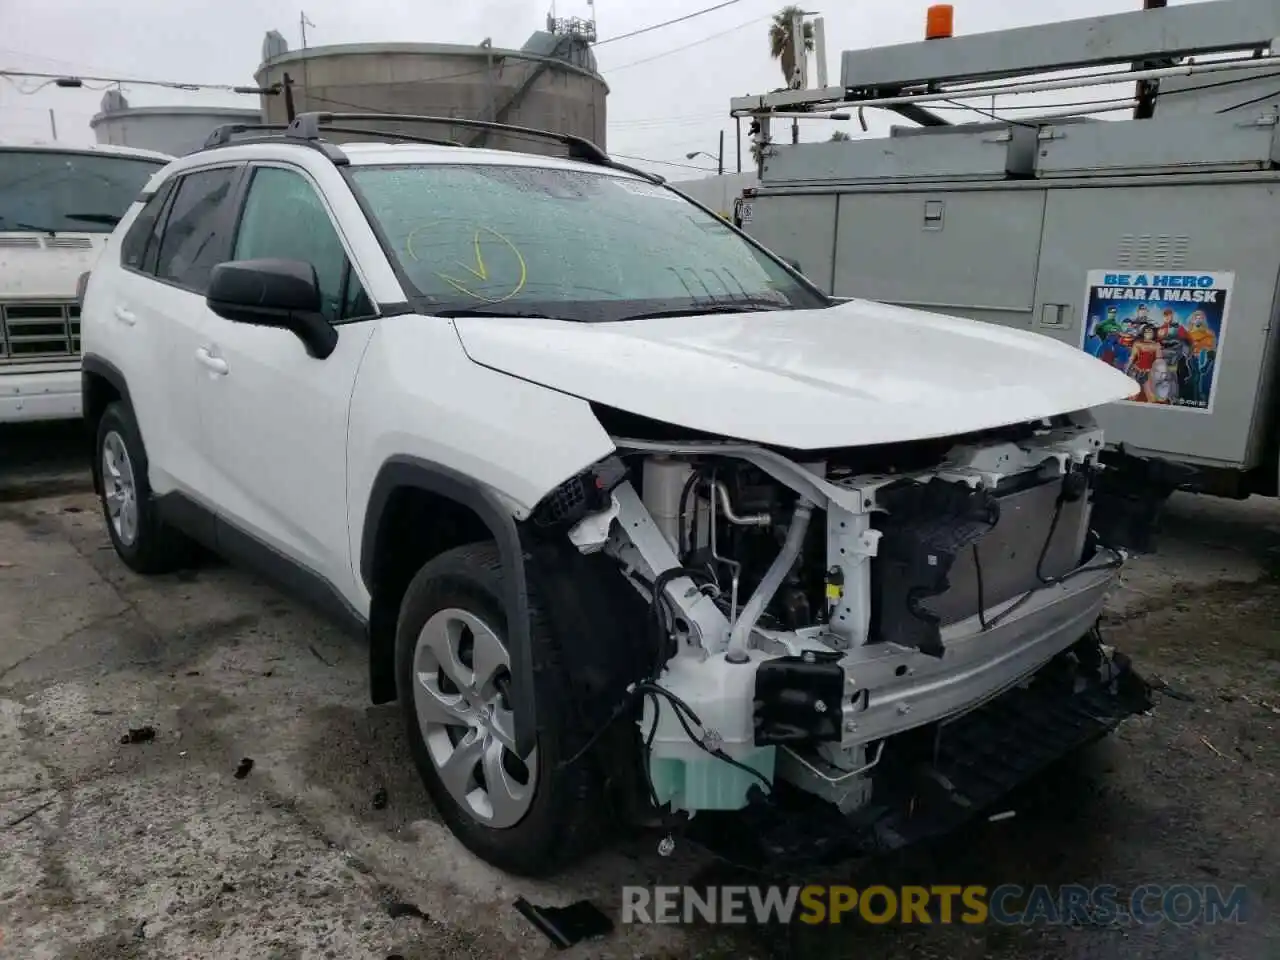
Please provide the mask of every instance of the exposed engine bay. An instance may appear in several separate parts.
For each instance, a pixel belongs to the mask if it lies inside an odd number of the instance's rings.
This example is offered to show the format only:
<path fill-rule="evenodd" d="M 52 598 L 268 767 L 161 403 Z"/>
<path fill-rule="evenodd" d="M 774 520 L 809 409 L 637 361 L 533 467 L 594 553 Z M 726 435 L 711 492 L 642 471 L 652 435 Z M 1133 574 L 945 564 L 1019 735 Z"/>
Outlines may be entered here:
<path fill-rule="evenodd" d="M 710 439 L 614 437 L 618 454 L 593 471 L 594 508 L 568 531 L 579 551 L 610 556 L 651 609 L 654 650 L 651 674 L 632 686 L 644 705 L 638 715 L 647 789 L 654 806 L 688 816 L 703 811 L 740 810 L 781 783 L 825 802 L 845 817 L 870 808 L 886 745 L 924 727 L 936 732 L 1029 682 L 1049 664 L 1068 659 L 1103 688 L 1117 676 L 1109 652 L 1091 639 L 1106 594 L 1124 561 L 1123 552 L 1104 543 L 1090 525 L 1103 438 L 1088 412 L 959 438 L 793 455 L 757 445 Z"/>

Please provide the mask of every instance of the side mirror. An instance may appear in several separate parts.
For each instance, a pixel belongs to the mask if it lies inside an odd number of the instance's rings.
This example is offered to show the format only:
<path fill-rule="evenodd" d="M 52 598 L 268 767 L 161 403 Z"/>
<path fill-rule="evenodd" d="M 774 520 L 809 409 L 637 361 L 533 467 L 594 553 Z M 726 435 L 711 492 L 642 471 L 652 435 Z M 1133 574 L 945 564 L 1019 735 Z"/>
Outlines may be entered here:
<path fill-rule="evenodd" d="M 206 296 L 207 305 L 214 313 L 230 321 L 291 331 L 304 343 L 310 355 L 322 360 L 333 353 L 338 341 L 338 333 L 321 315 L 321 295 L 314 267 L 307 262 L 275 259 L 261 259 L 226 262 L 213 267 Z"/>

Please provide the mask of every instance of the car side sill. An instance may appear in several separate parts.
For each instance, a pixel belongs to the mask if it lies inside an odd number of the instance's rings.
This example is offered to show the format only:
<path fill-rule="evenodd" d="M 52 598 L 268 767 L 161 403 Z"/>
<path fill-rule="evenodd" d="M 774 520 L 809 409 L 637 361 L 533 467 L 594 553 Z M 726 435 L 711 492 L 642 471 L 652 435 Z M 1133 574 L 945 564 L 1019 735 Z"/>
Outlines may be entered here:
<path fill-rule="evenodd" d="M 311 609 L 318 611 L 350 634 L 367 640 L 368 622 L 327 579 L 226 520 L 182 493 L 170 492 L 156 498 L 155 503 L 164 521 L 235 565 L 255 573 Z"/>

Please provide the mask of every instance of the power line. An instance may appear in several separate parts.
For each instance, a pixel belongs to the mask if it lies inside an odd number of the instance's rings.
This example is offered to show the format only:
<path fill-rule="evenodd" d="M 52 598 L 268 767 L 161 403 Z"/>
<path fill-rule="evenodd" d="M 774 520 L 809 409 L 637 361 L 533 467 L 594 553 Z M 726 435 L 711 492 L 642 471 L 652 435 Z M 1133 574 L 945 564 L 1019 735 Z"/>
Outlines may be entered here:
<path fill-rule="evenodd" d="M 702 16 L 709 13 L 735 5 L 743 0 L 724 0 L 724 2 L 669 20 L 635 30 L 596 42 L 594 46 L 598 46 L 633 37 Z"/>
<path fill-rule="evenodd" d="M 86 64 L 82 61 L 76 62 L 29 52 L 12 48 L 0 48 L 0 54 L 8 58 L 18 58 L 24 60 L 34 60 L 57 65 L 74 70 L 86 70 L 92 72 L 109 73 L 113 72 L 114 68 L 104 67 L 98 64 Z"/>
<path fill-rule="evenodd" d="M 646 127 L 672 125 L 687 125 L 693 123 L 704 123 L 710 120 L 723 119 L 728 116 L 727 111 L 717 111 L 697 114 L 625 119 L 618 120 L 610 119 L 609 123 L 610 127 Z"/>
<path fill-rule="evenodd" d="M 239 93 L 262 93 L 261 89 L 257 87 L 240 86 L 220 84 L 189 83 L 132 78 L 62 74 L 15 70 L 0 70 L 0 77 L 6 78 L 17 87 L 16 78 L 43 79 L 48 81 L 36 90 L 52 84 L 70 87 L 83 87 L 88 83 L 104 83 L 110 86 L 150 86 L 189 91 L 211 90 Z"/>
<path fill-rule="evenodd" d="M 610 156 L 622 159 L 686 169 L 709 173 L 716 173 L 715 169 L 683 163 L 659 160 L 655 159 L 610 152 Z"/>
<path fill-rule="evenodd" d="M 696 41 L 666 50 L 657 54 L 609 68 L 607 72 L 611 74 L 633 67 L 651 62 L 699 46 L 706 43 L 737 32 L 771 18 L 767 15 L 753 19 L 726 30 L 708 35 Z"/>
<path fill-rule="evenodd" d="M 25 96 L 32 96 L 53 85 L 58 84 L 59 79 L 66 81 L 71 78 L 51 79 L 38 83 L 33 87 L 26 87 L 19 83 L 14 77 L 7 74 L 0 74 L 0 79 L 6 80 L 18 94 Z M 62 82 L 62 86 L 73 86 L 78 89 L 85 89 L 100 92 L 111 88 L 114 84 L 106 83 L 99 86 L 93 86 L 78 79 L 73 83 Z"/>

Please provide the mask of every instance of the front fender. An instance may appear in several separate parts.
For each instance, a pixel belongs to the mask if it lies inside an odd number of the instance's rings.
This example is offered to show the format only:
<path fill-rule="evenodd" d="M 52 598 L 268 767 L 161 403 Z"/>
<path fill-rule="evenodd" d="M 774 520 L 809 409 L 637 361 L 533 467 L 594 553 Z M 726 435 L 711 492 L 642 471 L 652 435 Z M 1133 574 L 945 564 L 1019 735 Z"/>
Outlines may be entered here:
<path fill-rule="evenodd" d="M 518 525 L 547 493 L 614 451 L 614 444 L 585 401 L 475 364 L 463 351 L 451 320 L 406 314 L 381 320 L 358 371 L 350 406 L 347 453 L 349 537 L 356 583 L 367 606 L 371 606 L 376 543 L 383 510 L 394 490 L 408 486 L 450 499 L 472 510 L 488 528 L 503 557 L 512 673 L 517 695 L 516 734 L 522 745 L 532 745 L 534 711 L 527 578 Z"/>

